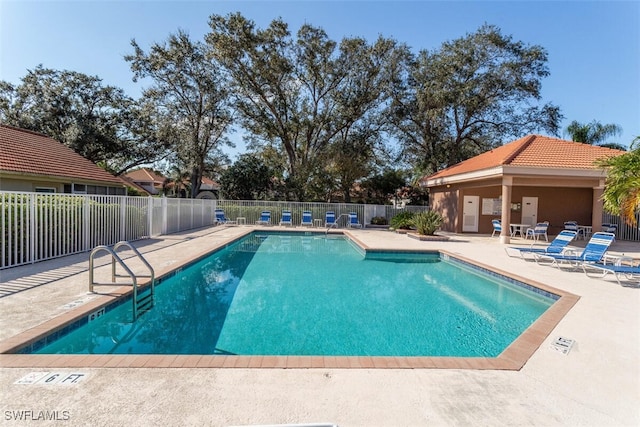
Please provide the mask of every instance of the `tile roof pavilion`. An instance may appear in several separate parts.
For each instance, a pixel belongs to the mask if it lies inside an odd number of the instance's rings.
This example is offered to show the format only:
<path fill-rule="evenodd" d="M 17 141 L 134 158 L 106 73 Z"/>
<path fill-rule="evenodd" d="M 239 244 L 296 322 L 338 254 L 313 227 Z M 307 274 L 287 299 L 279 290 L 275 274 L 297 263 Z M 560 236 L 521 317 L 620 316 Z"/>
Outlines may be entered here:
<path fill-rule="evenodd" d="M 593 164 L 597 159 L 623 154 L 623 151 L 544 136 L 538 135 L 529 135 L 496 148 L 437 172 L 422 179 L 422 183 L 431 182 L 443 178 L 452 177 L 456 175 L 488 170 L 508 166 L 528 168 L 590 170 L 602 170 Z M 538 171 L 544 174 L 545 170 Z"/>
<path fill-rule="evenodd" d="M 490 233 L 492 229 L 491 220 L 497 217 L 504 224 L 536 224 L 538 218 L 549 221 L 554 232 L 561 230 L 563 221 L 574 220 L 598 230 L 602 223 L 603 210 L 601 197 L 604 189 L 607 171 L 596 164 L 596 160 L 621 155 L 624 151 L 537 135 L 528 135 L 420 179 L 420 185 L 429 188 L 430 205 L 444 217 L 443 230 L 457 232 L 469 232 Z M 509 227 L 503 227 L 500 237 L 501 242 L 510 243 Z"/>

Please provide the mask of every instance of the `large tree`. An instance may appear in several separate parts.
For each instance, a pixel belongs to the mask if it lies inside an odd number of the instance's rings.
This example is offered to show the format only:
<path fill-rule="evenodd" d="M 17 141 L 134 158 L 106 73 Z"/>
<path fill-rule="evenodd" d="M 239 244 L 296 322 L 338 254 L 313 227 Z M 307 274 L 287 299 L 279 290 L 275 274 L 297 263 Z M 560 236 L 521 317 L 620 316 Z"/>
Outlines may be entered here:
<path fill-rule="evenodd" d="M 389 115 L 395 132 L 403 148 L 402 154 L 414 165 L 424 172 L 430 173 L 452 165 L 501 144 L 504 140 L 517 137 L 541 129 L 556 136 L 562 116 L 557 107 L 551 104 L 538 105 L 541 98 L 541 80 L 548 75 L 546 50 L 539 46 L 528 46 L 502 34 L 497 27 L 485 25 L 472 34 L 443 44 L 440 48 L 432 51 L 422 50 L 416 55 L 406 52 L 407 64 L 406 75 L 394 89 L 394 101 Z"/>
<path fill-rule="evenodd" d="M 3 123 L 39 132 L 65 144 L 86 158 L 104 167 L 117 175 L 132 167 L 153 161 L 163 155 L 163 145 L 155 139 L 148 111 L 131 98 L 125 95 L 122 89 L 112 86 L 105 86 L 99 77 L 71 71 L 62 71 L 44 68 L 40 65 L 26 74 L 19 85 L 15 86 L 7 82 L 0 82 L 0 119 Z"/>
<path fill-rule="evenodd" d="M 347 203 L 351 203 L 351 193 L 355 182 L 370 175 L 373 171 L 374 163 L 376 159 L 376 153 L 374 145 L 378 142 L 378 138 L 379 132 L 374 129 L 363 129 L 350 129 L 339 136 L 332 145 L 332 149 L 328 153 L 328 159 L 325 164 L 326 177 L 331 178 L 332 185 L 327 185 L 325 188 L 329 194 L 325 194 L 324 200 L 331 200 L 331 191 L 335 185 L 342 194 L 342 199 Z"/>
<path fill-rule="evenodd" d="M 249 154 L 242 154 L 235 163 L 224 171 L 220 177 L 221 192 L 225 198 L 240 200 L 258 200 L 267 197 L 270 193 L 273 187 L 272 172 L 262 159 L 256 156 Z"/>
<path fill-rule="evenodd" d="M 389 168 L 385 168 L 382 172 L 372 176 L 362 182 L 362 190 L 368 203 L 387 204 L 397 196 L 399 190 L 405 187 L 406 183 L 406 180 L 402 171 Z"/>
<path fill-rule="evenodd" d="M 153 44 L 147 53 L 132 39 L 134 53 L 124 57 L 130 63 L 134 76 L 134 80 L 149 78 L 153 85 L 143 91 L 143 97 L 149 100 L 155 109 L 154 116 L 161 138 L 171 144 L 175 162 L 190 171 L 190 196 L 195 198 L 199 191 L 204 170 L 209 162 L 214 161 L 222 145 L 232 145 L 226 136 L 233 121 L 228 85 L 219 66 L 206 55 L 206 48 L 203 43 L 192 41 L 186 32 L 180 31 L 176 34 L 171 34 L 166 42 Z"/>
<path fill-rule="evenodd" d="M 331 140 L 323 170 L 324 176 L 331 178 L 331 184 L 324 187 L 328 196 L 336 189 L 342 194 L 342 200 L 350 204 L 354 184 L 371 175 L 377 167 L 384 167 L 390 159 L 385 142 L 384 120 L 382 108 L 390 97 L 386 90 L 394 79 L 401 62 L 403 49 L 391 40 L 379 38 L 375 44 L 368 46 L 363 39 L 348 39 L 342 42 L 345 55 L 341 55 L 340 61 L 346 61 L 350 71 L 342 82 L 340 90 L 331 95 L 337 111 L 336 120 L 341 120 L 344 124 Z"/>
<path fill-rule="evenodd" d="M 608 142 L 607 140 L 612 137 L 620 136 L 622 133 L 622 128 L 616 124 L 602 124 L 595 120 L 589 123 L 581 123 L 574 120 L 567 126 L 566 131 L 570 136 L 573 141 L 578 142 L 606 147 L 616 149 L 625 150 L 627 148 L 616 142 Z"/>
<path fill-rule="evenodd" d="M 299 200 L 304 200 L 310 184 L 324 176 L 323 166 L 327 161 L 330 148 L 337 135 L 366 118 L 368 113 L 377 107 L 383 95 L 381 79 L 386 78 L 383 69 L 395 45 L 391 40 L 380 39 L 371 46 L 361 39 L 345 39 L 339 44 L 329 39 L 323 30 L 309 25 L 302 25 L 294 39 L 283 20 L 275 20 L 264 30 L 256 28 L 254 23 L 237 13 L 225 17 L 214 15 L 210 18 L 211 31 L 206 38 L 213 56 L 225 66 L 233 80 L 237 107 L 241 122 L 249 135 L 251 148 L 260 150 L 270 146 L 287 158 L 287 168 L 284 178 Z"/>

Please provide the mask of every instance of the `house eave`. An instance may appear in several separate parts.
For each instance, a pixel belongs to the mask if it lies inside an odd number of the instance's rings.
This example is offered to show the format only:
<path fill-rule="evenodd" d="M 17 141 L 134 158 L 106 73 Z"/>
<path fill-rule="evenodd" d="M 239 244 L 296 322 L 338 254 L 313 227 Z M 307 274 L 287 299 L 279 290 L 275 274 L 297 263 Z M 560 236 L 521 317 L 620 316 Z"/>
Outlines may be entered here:
<path fill-rule="evenodd" d="M 488 179 L 498 177 L 502 175 L 502 167 L 495 167 L 493 168 L 480 170 L 459 174 L 443 177 L 424 180 L 420 183 L 420 186 L 425 187 L 435 187 L 450 184 Z"/>
<path fill-rule="evenodd" d="M 20 172 L 4 170 L 0 170 L 0 177 L 5 178 L 31 180 L 49 181 L 62 184 L 65 183 L 73 183 L 95 185 L 99 185 L 103 186 L 107 185 L 115 187 L 126 187 L 125 183 L 120 180 L 106 181 L 108 180 L 99 180 L 87 178 L 66 176 L 62 176 L 43 174 L 24 173 Z"/>
<path fill-rule="evenodd" d="M 606 172 L 604 169 L 552 168 L 528 167 L 520 166 L 502 165 L 502 166 L 438 178 L 424 180 L 419 184 L 423 187 L 434 187 L 455 184 L 465 182 L 470 182 L 495 178 L 500 178 L 505 176 L 518 177 L 532 177 L 547 178 L 552 177 L 578 179 L 606 178 Z"/>

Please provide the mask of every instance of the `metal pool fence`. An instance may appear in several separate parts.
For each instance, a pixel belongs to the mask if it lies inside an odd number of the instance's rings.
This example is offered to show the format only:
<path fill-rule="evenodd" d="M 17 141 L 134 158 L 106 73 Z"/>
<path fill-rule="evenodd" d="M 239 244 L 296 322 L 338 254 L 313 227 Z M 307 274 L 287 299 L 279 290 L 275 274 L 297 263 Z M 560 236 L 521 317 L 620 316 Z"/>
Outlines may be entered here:
<path fill-rule="evenodd" d="M 292 225 L 300 225 L 303 211 L 310 211 L 316 223 L 324 226 L 326 211 L 334 211 L 340 227 L 346 227 L 349 213 L 355 211 L 362 226 L 370 226 L 374 217 L 382 217 L 388 223 L 392 217 L 403 211 L 426 211 L 428 207 L 410 206 L 399 208 L 389 205 L 365 205 L 361 204 L 273 201 L 246 201 L 91 195 L 48 194 L 44 193 L 0 192 L 0 269 L 36 262 L 91 250 L 98 245 L 112 245 L 121 240 L 133 241 L 214 225 L 216 208 L 223 209 L 227 218 L 234 220 L 243 217 L 247 224 L 255 224 L 263 210 L 271 211 L 271 223 L 277 225 L 280 221 L 283 209 L 292 211 Z M 618 225 L 617 238 L 623 240 L 640 241 L 640 229 L 624 224 L 619 217 L 604 214 L 603 223 L 614 223 Z"/>
<path fill-rule="evenodd" d="M 315 203 L 244 201 L 91 195 L 49 194 L 42 193 L 0 192 L 1 209 L 0 214 L 0 269 L 36 262 L 91 250 L 98 245 L 112 245 L 121 240 L 133 241 L 214 225 L 216 207 L 224 209 L 227 217 L 235 220 L 239 217 L 244 217 L 247 224 L 255 224 L 263 210 L 271 210 L 271 223 L 278 225 L 283 209 L 291 210 L 293 225 L 300 225 L 303 210 L 308 210 L 323 226 L 326 211 L 333 210 L 340 221 L 339 226 L 345 227 L 347 218 L 339 215 L 356 212 L 361 223 L 368 225 L 373 217 L 384 217 L 387 221 L 399 212 L 405 210 L 425 210 L 425 207 L 408 207 L 396 210 L 393 206 L 331 203 Z"/>
<path fill-rule="evenodd" d="M 0 192 L 1 211 L 0 220 L 2 231 L 0 238 L 0 268 L 12 267 L 77 253 L 89 251 L 97 245 L 112 245 L 121 240 L 132 241 L 214 224 L 214 204 L 211 200 L 169 199 L 138 197 L 94 195 L 69 195 L 34 193 Z"/>
<path fill-rule="evenodd" d="M 224 210 L 226 217 L 232 220 L 239 218 L 244 218 L 247 224 L 253 224 L 260 219 L 261 211 L 269 211 L 271 215 L 271 224 L 278 225 L 282 217 L 283 210 L 291 211 L 292 225 L 300 225 L 303 211 L 310 211 L 314 221 L 324 227 L 326 212 L 333 211 L 339 227 L 346 227 L 348 220 L 348 214 L 352 212 L 356 213 L 361 224 L 368 226 L 372 223 L 372 219 L 376 217 L 383 217 L 387 224 L 392 217 L 403 211 L 412 211 L 419 212 L 428 210 L 428 207 L 420 206 L 408 206 L 401 208 L 396 208 L 391 205 L 380 205 L 337 203 L 307 202 L 277 201 L 252 201 L 218 200 L 217 207 Z"/>
<path fill-rule="evenodd" d="M 636 226 L 632 226 L 622 221 L 620 217 L 606 213 L 603 214 L 602 224 L 607 223 L 614 224 L 617 226 L 616 235 L 616 239 L 623 240 L 632 241 L 636 241 L 640 242 L 640 211 L 636 215 Z"/>

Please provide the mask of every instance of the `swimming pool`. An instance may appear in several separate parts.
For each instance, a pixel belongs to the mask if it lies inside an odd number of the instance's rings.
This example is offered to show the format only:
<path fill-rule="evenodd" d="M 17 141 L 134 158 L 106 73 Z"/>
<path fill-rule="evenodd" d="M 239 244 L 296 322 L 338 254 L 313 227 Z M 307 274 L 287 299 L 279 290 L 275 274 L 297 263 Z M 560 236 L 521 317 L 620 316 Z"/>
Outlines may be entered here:
<path fill-rule="evenodd" d="M 37 353 L 145 354 L 282 355 L 496 357 L 558 298 L 524 289 L 522 283 L 496 275 L 488 275 L 474 267 L 438 253 L 364 252 L 347 239 L 316 233 L 255 233 L 166 278 L 156 289 L 155 307 L 132 323 L 130 303 L 108 308 L 103 315 L 51 343 L 43 342 L 30 348 Z"/>

